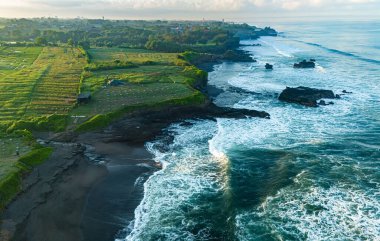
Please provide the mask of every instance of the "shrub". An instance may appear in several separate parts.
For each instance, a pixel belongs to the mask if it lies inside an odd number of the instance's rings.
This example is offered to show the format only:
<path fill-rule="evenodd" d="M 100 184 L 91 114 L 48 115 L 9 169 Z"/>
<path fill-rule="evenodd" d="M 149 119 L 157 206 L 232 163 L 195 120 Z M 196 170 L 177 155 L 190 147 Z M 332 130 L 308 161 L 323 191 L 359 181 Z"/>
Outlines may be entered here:
<path fill-rule="evenodd" d="M 31 118 L 24 120 L 20 120 L 13 123 L 7 130 L 8 133 L 12 132 L 16 130 L 23 130 L 28 129 L 26 130 L 43 131 L 52 131 L 56 132 L 63 131 L 65 128 L 67 121 L 67 116 L 65 115 L 60 115 L 55 114 L 51 115 Z"/>
<path fill-rule="evenodd" d="M 0 211 L 4 209 L 8 202 L 14 198 L 17 194 L 17 193 L 21 191 L 21 172 L 19 169 L 18 171 L 11 173 L 0 181 Z"/>
<path fill-rule="evenodd" d="M 53 151 L 53 148 L 49 147 L 41 147 L 43 148 L 38 148 L 33 150 L 27 154 L 23 156 L 19 159 L 19 162 L 26 165 L 27 166 L 34 167 L 40 164 L 50 157 Z"/>
<path fill-rule="evenodd" d="M 110 123 L 111 119 L 108 115 L 99 114 L 97 115 L 96 115 L 87 121 L 78 126 L 78 127 L 76 130 L 76 131 L 81 132 L 93 130 L 107 126 Z"/>

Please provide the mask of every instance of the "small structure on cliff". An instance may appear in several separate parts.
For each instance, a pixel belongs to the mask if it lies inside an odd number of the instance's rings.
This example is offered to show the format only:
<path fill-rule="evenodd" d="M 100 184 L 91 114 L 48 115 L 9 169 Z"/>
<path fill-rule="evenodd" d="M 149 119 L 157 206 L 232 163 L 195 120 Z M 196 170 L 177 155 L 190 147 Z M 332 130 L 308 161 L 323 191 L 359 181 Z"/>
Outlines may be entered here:
<path fill-rule="evenodd" d="M 91 100 L 91 93 L 89 92 L 82 92 L 84 93 L 80 93 L 77 98 L 77 102 L 78 104 L 87 103 Z"/>
<path fill-rule="evenodd" d="M 121 86 L 126 84 L 122 81 L 114 79 L 113 79 L 109 81 L 108 80 L 108 85 L 111 86 Z"/>

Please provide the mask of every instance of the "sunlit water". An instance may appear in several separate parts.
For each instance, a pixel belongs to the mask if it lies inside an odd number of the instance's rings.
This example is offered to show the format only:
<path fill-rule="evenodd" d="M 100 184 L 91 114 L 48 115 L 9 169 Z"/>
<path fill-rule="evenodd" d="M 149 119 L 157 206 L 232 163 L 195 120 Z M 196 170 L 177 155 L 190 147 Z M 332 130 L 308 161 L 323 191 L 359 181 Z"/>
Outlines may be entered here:
<path fill-rule="evenodd" d="M 257 63 L 226 63 L 216 66 L 214 72 L 210 73 L 209 84 L 226 90 L 214 101 L 219 105 L 268 111 L 271 115 L 271 120 L 254 118 L 241 120 L 219 119 L 215 122 L 207 120 L 191 120 L 192 125 L 173 124 L 168 131 L 174 138 L 173 143 L 167 146 L 165 138 L 146 144 L 156 159 L 164 164 L 164 168 L 151 177 L 145 184 L 145 197 L 136 211 L 136 220 L 129 227 L 131 232 L 125 239 L 134 241 L 167 240 L 380 240 L 380 27 L 379 23 L 354 24 L 350 23 L 325 26 L 291 26 L 277 38 L 265 37 L 255 41 L 245 41 L 244 44 L 261 43 L 262 47 L 243 47 L 255 56 Z M 279 102 L 276 97 L 287 86 L 299 85 L 329 89 L 340 94 L 343 89 L 354 93 L 344 96 L 333 105 L 316 108 L 310 108 Z M 292 64 L 303 59 L 316 58 L 317 69 L 301 70 L 292 68 Z M 263 67 L 266 62 L 274 64 L 274 71 L 266 71 Z M 247 91 L 241 93 L 230 87 L 237 87 Z"/>

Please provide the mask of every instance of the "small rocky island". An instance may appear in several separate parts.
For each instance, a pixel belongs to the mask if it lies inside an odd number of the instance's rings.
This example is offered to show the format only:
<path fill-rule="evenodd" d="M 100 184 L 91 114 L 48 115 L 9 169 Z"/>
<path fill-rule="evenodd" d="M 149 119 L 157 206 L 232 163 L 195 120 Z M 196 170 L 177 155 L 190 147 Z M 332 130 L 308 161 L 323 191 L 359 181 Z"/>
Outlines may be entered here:
<path fill-rule="evenodd" d="M 279 100 L 282 101 L 291 103 L 295 103 L 306 106 L 311 107 L 317 107 L 321 105 L 324 105 L 333 104 L 333 102 L 326 103 L 324 100 L 321 100 L 320 102 L 316 102 L 321 99 L 333 99 L 339 98 L 339 96 L 334 94 L 334 92 L 330 90 L 325 90 L 321 89 L 311 88 L 300 86 L 301 87 L 293 88 L 288 87 L 284 90 L 283 90 L 279 97 Z"/>
<path fill-rule="evenodd" d="M 265 66 L 266 70 L 273 70 L 273 65 L 268 63 L 267 62 Z"/>
<path fill-rule="evenodd" d="M 310 59 L 310 61 L 304 60 L 298 63 L 295 63 L 293 67 L 296 68 L 315 68 L 316 64 L 315 66 L 315 59 Z"/>

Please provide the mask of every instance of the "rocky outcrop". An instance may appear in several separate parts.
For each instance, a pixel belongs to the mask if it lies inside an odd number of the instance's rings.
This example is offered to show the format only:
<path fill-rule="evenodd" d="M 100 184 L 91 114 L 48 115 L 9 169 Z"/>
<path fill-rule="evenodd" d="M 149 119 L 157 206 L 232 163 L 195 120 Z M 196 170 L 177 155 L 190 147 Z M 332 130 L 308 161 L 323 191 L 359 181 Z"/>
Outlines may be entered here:
<path fill-rule="evenodd" d="M 311 88 L 300 86 L 301 87 L 293 88 L 288 87 L 279 95 L 279 100 L 291 103 L 295 103 L 311 107 L 315 107 L 319 106 L 317 101 L 321 99 L 335 99 L 336 95 L 331 90 L 327 90 Z M 321 102 L 320 101 L 321 105 L 327 105 L 325 101 Z"/>
<path fill-rule="evenodd" d="M 246 52 L 241 50 L 228 50 L 221 56 L 221 60 L 226 61 L 243 62 L 256 62 L 256 60 L 252 58 L 249 53 Z"/>
<path fill-rule="evenodd" d="M 273 65 L 272 65 L 268 63 L 266 63 L 265 68 L 268 70 L 273 70 Z"/>
<path fill-rule="evenodd" d="M 315 60 L 313 59 L 309 60 L 311 61 L 304 60 L 298 63 L 295 63 L 293 67 L 296 68 L 315 68 Z"/>

